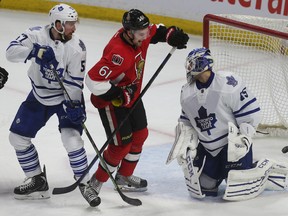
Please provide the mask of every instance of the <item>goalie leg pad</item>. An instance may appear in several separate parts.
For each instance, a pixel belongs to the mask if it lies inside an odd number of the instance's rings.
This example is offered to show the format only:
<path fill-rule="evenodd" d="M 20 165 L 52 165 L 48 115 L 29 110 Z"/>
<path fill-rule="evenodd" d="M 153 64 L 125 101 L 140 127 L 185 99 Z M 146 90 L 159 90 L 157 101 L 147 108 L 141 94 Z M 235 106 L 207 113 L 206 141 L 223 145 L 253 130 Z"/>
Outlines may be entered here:
<path fill-rule="evenodd" d="M 191 197 L 199 199 L 201 199 L 205 197 L 205 194 L 202 193 L 200 182 L 199 183 L 200 176 L 204 167 L 205 163 L 206 157 L 204 157 L 203 163 L 201 168 L 199 169 L 193 165 L 193 158 L 190 153 L 190 150 L 187 151 L 187 156 L 186 161 L 182 164 L 182 168 L 184 175 L 186 185 L 189 193 Z"/>
<path fill-rule="evenodd" d="M 273 165 L 270 173 L 268 178 L 268 182 L 266 188 L 266 189 L 270 190 L 279 191 L 283 190 L 287 188 L 288 184 L 287 179 L 288 181 L 288 164 L 286 163 L 278 162 L 274 161 L 274 165 Z"/>
<path fill-rule="evenodd" d="M 224 200 L 234 201 L 238 201 L 250 199 L 254 198 L 261 194 L 267 186 L 269 175 L 273 168 L 274 162 L 268 159 L 263 159 L 257 162 L 257 166 L 254 168 L 246 170 L 233 170 L 229 171 L 227 181 L 227 185 L 225 193 L 223 197 Z"/>
<path fill-rule="evenodd" d="M 276 175 L 269 175 L 267 184 L 266 189 L 276 191 L 281 191 L 285 189 L 286 187 L 287 189 L 287 176 L 282 174 L 278 174 Z"/>

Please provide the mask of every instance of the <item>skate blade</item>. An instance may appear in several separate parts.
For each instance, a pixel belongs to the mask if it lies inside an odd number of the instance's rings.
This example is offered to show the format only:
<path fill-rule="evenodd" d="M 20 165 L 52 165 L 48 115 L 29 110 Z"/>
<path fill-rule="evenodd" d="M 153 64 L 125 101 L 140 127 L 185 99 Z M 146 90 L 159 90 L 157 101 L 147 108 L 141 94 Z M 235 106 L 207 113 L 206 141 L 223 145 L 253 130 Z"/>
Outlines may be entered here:
<path fill-rule="evenodd" d="M 35 192 L 28 194 L 21 195 L 17 194 L 14 194 L 14 198 L 18 200 L 37 200 L 46 199 L 50 198 L 50 195 L 48 191 L 41 191 L 39 192 Z"/>
<path fill-rule="evenodd" d="M 119 189 L 123 192 L 143 192 L 147 191 L 148 188 L 147 187 L 139 188 L 131 187 L 124 185 L 126 186 L 118 185 Z"/>

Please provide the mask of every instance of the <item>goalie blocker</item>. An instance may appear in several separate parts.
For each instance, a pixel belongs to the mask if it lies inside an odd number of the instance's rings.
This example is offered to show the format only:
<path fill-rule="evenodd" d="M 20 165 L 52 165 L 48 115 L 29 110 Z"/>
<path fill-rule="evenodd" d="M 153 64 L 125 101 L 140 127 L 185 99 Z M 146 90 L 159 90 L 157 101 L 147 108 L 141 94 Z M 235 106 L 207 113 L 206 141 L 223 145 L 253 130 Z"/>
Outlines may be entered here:
<path fill-rule="evenodd" d="M 240 159 L 244 157 L 249 151 L 252 144 L 252 138 L 255 134 L 256 132 L 254 128 L 250 124 L 244 123 L 240 124 L 240 129 L 235 125 L 231 122 L 228 122 L 228 131 L 229 129 L 228 138 L 228 154 L 227 158 L 228 162 L 236 162 Z"/>

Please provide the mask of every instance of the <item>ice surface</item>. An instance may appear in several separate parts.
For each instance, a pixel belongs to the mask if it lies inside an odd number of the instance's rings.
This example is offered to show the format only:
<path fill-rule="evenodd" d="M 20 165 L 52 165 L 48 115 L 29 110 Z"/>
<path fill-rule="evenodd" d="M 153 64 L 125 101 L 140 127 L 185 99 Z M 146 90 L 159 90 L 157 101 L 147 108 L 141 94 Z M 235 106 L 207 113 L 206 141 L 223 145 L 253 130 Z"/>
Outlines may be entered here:
<path fill-rule="evenodd" d="M 5 57 L 5 51 L 10 41 L 14 39 L 27 28 L 38 25 L 45 25 L 49 22 L 46 14 L 9 11 L 0 9 L 0 65 L 9 71 L 9 79 L 6 85 L 0 92 L 0 135 L 1 139 L 0 156 L 0 214 L 14 216 L 35 215 L 33 216 L 67 215 L 71 216 L 90 215 L 130 216 L 153 215 L 162 216 L 189 215 L 193 216 L 204 215 L 222 216 L 229 215 L 237 216 L 248 215 L 287 215 L 288 205 L 288 192 L 265 192 L 255 199 L 242 202 L 224 202 L 220 196 L 224 189 L 222 184 L 219 197 L 200 200 L 191 199 L 188 194 L 180 168 L 174 160 L 170 165 L 164 165 L 174 139 L 174 130 L 180 111 L 179 96 L 181 87 L 185 80 L 184 63 L 186 56 L 191 49 L 201 46 L 201 38 L 190 35 L 190 39 L 187 50 L 176 50 L 155 81 L 143 98 L 147 114 L 150 133 L 144 147 L 143 153 L 135 173 L 148 180 L 149 187 L 147 192 L 141 193 L 126 193 L 126 195 L 142 200 L 143 205 L 138 207 L 130 206 L 121 200 L 120 196 L 114 191 L 112 183 L 108 181 L 103 187 L 101 192 L 102 204 L 96 208 L 90 208 L 81 195 L 78 189 L 65 195 L 53 195 L 48 200 L 21 201 L 13 199 L 13 188 L 23 182 L 24 175 L 17 161 L 14 150 L 8 141 L 9 127 L 19 106 L 30 90 L 30 83 L 26 73 L 29 64 L 8 62 Z M 47 172 L 50 188 L 69 185 L 74 182 L 67 155 L 61 143 L 60 136 L 57 129 L 57 119 L 53 117 L 41 131 L 33 141 L 38 151 L 41 163 L 46 165 Z M 87 47 L 87 69 L 91 68 L 100 57 L 104 46 L 121 25 L 117 23 L 86 19 L 81 19 L 76 33 L 81 36 Z M 287 161 L 287 156 L 281 154 L 282 147 L 288 144 L 286 138 L 278 138 L 264 137 L 255 140 L 254 153 L 256 159 L 263 157 L 273 158 Z M 85 93 L 88 117 L 86 125 L 95 142 L 99 148 L 105 143 L 106 139 L 98 113 L 89 102 L 89 93 L 86 87 L 84 93 Z M 167 44 L 150 45 L 146 66 L 144 84 L 150 79 L 171 49 Z M 85 134 L 83 136 L 89 160 L 93 159 L 95 152 Z M 96 165 L 91 172 L 95 171 Z"/>

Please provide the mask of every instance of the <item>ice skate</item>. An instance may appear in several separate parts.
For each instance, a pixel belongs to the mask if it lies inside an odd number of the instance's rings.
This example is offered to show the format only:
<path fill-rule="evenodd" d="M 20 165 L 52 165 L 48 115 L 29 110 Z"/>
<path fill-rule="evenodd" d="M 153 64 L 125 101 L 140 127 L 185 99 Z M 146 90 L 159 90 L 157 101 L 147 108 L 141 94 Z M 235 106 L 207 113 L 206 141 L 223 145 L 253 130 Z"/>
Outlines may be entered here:
<path fill-rule="evenodd" d="M 48 182 L 47 182 L 45 165 L 41 174 L 34 176 L 30 178 L 25 179 L 24 184 L 23 184 L 19 186 L 14 189 L 14 195 L 15 199 L 19 199 L 23 200 L 28 199 L 45 199 L 50 198 Z"/>
<path fill-rule="evenodd" d="M 142 178 L 133 175 L 129 176 L 123 176 L 118 173 L 117 173 L 115 177 L 116 182 L 120 189 L 125 192 L 143 192 L 147 190 L 147 181 L 144 179 L 140 179 Z"/>
<path fill-rule="evenodd" d="M 99 205 L 101 203 L 101 199 L 98 196 L 99 191 L 97 192 L 98 191 L 94 189 L 90 181 L 86 184 L 81 183 L 79 186 L 81 193 L 86 200 L 89 204 L 91 207 L 95 207 Z"/>

